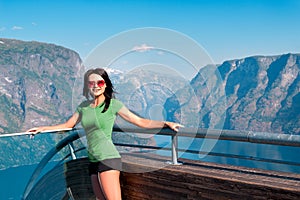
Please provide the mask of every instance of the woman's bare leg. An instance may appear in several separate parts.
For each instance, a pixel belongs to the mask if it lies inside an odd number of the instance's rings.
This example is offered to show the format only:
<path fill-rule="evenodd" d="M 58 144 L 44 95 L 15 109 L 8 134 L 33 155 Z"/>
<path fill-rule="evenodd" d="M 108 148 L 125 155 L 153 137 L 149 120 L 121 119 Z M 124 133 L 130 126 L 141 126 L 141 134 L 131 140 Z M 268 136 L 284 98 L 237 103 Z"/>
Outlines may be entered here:
<path fill-rule="evenodd" d="M 107 199 L 108 200 L 121 200 L 121 196 L 120 179 L 119 181 L 120 175 L 120 171 L 116 170 L 111 170 L 100 173 L 99 172 L 100 181 L 102 188 L 103 191 Z"/>
<path fill-rule="evenodd" d="M 97 175 L 96 174 L 92 174 L 91 177 L 92 187 L 97 200 L 106 200 L 106 199 L 102 191 L 102 187 L 99 179 Z"/>

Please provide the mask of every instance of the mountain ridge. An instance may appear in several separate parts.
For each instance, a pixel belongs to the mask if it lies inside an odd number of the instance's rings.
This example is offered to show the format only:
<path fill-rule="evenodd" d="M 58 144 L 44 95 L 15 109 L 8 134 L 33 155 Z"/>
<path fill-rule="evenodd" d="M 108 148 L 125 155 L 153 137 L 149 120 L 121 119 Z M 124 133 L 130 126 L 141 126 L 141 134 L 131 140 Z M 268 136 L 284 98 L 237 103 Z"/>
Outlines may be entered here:
<path fill-rule="evenodd" d="M 30 113 L 36 113 L 33 115 L 39 115 L 43 118 L 39 113 L 44 113 L 43 106 L 46 111 L 48 106 L 53 112 L 55 108 L 59 108 L 56 113 L 57 117 L 61 117 L 65 118 L 65 113 L 71 114 L 70 107 L 67 102 L 70 102 L 71 93 L 74 81 L 78 77 L 78 72 L 83 68 L 81 59 L 77 53 L 69 49 L 57 45 L 37 42 L 27 42 L 16 40 L 5 39 L 1 38 L 0 51 L 0 67 L 2 72 L 0 76 L 1 78 L 0 87 L 1 95 L 0 99 L 4 102 L 8 102 L 11 106 L 19 109 L 21 116 L 19 119 L 20 123 L 16 128 L 10 131 L 14 132 L 26 129 L 33 125 L 41 125 L 43 120 L 34 116 Z M 58 121 L 46 117 L 43 121 L 56 122 Z M 0 132 L 7 128 L 0 125 Z M 9 114 L 9 109 L 1 112 Z M 37 120 L 37 123 L 31 123 L 33 120 Z M 2 122 L 7 120 L 2 118 Z"/>
<path fill-rule="evenodd" d="M 299 80 L 300 62 L 300 54 L 293 54 L 292 53 L 274 56 L 256 56 L 226 61 L 214 68 L 207 66 L 201 69 L 191 82 L 193 88 L 198 99 L 200 109 L 196 109 L 201 119 L 199 126 L 206 128 L 216 128 L 234 130 L 247 130 L 259 132 L 263 132 L 293 134 L 299 134 L 300 130 L 299 114 L 299 98 L 300 84 Z M 191 109 L 193 104 L 188 102 L 184 103 Z M 223 112 L 217 113 L 211 112 L 211 110 L 222 110 Z M 211 80 L 205 78 L 206 74 Z"/>
<path fill-rule="evenodd" d="M 66 48 L 52 44 L 36 42 L 29 42 L 0 38 L 0 101 L 1 105 L 0 110 L 0 133 L 12 133 L 25 131 L 32 127 L 59 123 L 68 118 L 72 113 L 70 102 L 72 101 L 72 93 L 74 82 L 78 77 L 83 67 L 81 59 L 76 52 Z M 0 157 L 0 168 L 6 168 L 10 166 L 27 165 L 37 163 L 53 146 L 53 144 L 62 139 L 63 135 L 55 134 L 45 134 L 41 137 L 36 137 L 34 141 L 26 137 L 1 138 L 0 143 L 0 153 L 6 156 Z"/>

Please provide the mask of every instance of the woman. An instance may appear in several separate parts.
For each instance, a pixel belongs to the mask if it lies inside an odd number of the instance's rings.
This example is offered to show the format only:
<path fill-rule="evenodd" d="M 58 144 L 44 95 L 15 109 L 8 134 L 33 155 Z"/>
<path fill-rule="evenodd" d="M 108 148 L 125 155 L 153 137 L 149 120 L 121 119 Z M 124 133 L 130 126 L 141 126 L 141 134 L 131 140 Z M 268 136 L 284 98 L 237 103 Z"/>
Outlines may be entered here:
<path fill-rule="evenodd" d="M 121 191 L 119 179 L 121 167 L 122 168 L 121 157 L 114 145 L 112 141 L 112 131 L 115 119 L 117 114 L 129 122 L 143 128 L 159 128 L 168 127 L 176 131 L 182 126 L 178 123 L 158 121 L 142 118 L 134 114 L 130 111 L 119 101 L 113 98 L 114 94 L 113 86 L 106 71 L 101 68 L 87 70 L 84 76 L 84 81 L 83 94 L 87 100 L 81 103 L 71 118 L 63 124 L 33 128 L 27 131 L 37 134 L 42 131 L 52 130 L 66 128 L 72 128 L 80 122 L 86 133 L 88 146 L 88 157 L 90 161 L 89 172 L 91 176 L 92 186 L 97 199 L 104 200 L 121 200 Z"/>

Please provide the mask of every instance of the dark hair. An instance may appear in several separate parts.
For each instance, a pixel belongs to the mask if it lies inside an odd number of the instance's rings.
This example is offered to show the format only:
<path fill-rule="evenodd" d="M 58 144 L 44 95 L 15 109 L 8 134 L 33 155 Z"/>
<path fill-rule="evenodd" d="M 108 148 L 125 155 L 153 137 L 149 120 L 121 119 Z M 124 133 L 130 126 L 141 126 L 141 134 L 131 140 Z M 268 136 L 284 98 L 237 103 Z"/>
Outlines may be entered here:
<path fill-rule="evenodd" d="M 110 104 L 112 98 L 114 98 L 114 89 L 110 79 L 106 71 L 102 68 L 94 68 L 96 69 L 91 69 L 86 72 L 84 76 L 84 83 L 83 92 L 83 96 L 85 96 L 87 100 L 89 100 L 90 94 L 88 84 L 88 79 L 91 74 L 97 74 L 101 76 L 104 80 L 106 84 L 106 86 L 104 94 L 105 98 L 105 106 L 102 112 L 104 113 L 108 108 Z"/>

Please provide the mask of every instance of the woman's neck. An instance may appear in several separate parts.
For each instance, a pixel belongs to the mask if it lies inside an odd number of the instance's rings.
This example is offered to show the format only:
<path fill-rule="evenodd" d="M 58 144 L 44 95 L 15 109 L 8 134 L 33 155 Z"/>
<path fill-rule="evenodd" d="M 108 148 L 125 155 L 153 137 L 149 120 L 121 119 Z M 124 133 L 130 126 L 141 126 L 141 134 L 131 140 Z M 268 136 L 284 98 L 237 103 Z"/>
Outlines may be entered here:
<path fill-rule="evenodd" d="M 94 98 L 94 102 L 93 102 L 95 107 L 101 104 L 105 101 L 105 97 L 103 94 Z"/>

